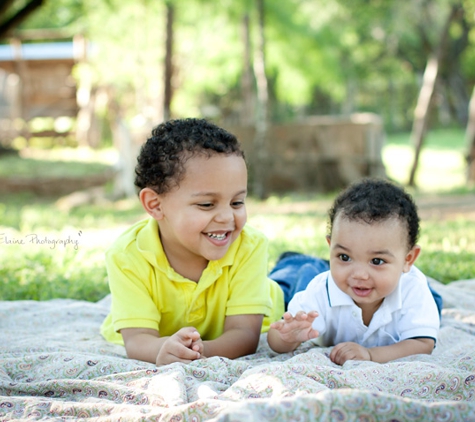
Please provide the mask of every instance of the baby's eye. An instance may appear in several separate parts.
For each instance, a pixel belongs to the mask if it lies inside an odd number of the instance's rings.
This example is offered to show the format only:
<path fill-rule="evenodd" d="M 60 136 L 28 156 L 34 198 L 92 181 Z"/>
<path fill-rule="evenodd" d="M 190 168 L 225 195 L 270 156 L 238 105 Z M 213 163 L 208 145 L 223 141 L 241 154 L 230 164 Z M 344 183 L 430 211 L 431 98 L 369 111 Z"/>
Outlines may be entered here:
<path fill-rule="evenodd" d="M 379 258 L 373 258 L 371 261 L 373 265 L 379 266 L 385 263 L 385 261 L 383 259 Z"/>
<path fill-rule="evenodd" d="M 350 261 L 350 257 L 348 255 L 344 254 L 340 254 L 339 256 L 340 260 L 346 262 Z"/>
<path fill-rule="evenodd" d="M 236 201 L 232 202 L 232 206 L 235 208 L 237 208 L 241 207 L 245 205 L 245 202 L 242 200 L 238 200 L 240 201 Z"/>
<path fill-rule="evenodd" d="M 196 204 L 201 208 L 208 209 L 214 206 L 213 205 L 212 203 L 202 203 L 200 204 Z"/>

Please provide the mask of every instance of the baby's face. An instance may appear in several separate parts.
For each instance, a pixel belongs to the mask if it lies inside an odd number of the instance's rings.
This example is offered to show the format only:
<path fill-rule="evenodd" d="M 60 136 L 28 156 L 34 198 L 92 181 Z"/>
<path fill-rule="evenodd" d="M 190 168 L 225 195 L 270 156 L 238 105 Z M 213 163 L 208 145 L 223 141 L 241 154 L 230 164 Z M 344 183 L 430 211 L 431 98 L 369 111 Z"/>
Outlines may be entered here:
<path fill-rule="evenodd" d="M 407 230 L 401 221 L 396 218 L 370 224 L 360 221 L 353 221 L 341 216 L 337 215 L 334 221 L 331 236 L 328 240 L 330 247 L 330 266 L 332 275 L 338 287 L 350 296 L 359 307 L 369 312 L 373 312 L 378 309 L 384 298 L 394 291 L 398 284 L 401 274 L 408 271 L 418 254 L 420 249 L 416 246 L 408 252 L 407 243 Z"/>
<path fill-rule="evenodd" d="M 225 255 L 233 241 L 238 237 L 246 222 L 247 218 L 245 200 L 247 193 L 247 171 L 244 159 L 236 155 L 215 154 L 210 157 L 199 155 L 190 158 L 185 165 L 185 174 L 178 187 L 160 197 L 161 214 L 159 219 L 160 235 L 165 251 L 170 262 L 174 261 L 189 266 L 198 260 L 207 261 L 220 259 Z"/>

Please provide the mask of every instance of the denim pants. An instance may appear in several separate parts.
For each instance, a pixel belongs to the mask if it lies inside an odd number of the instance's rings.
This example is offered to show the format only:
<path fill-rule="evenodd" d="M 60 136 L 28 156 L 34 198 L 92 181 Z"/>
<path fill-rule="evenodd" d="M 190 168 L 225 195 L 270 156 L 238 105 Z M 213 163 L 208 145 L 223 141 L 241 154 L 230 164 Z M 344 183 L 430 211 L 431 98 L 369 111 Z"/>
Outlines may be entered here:
<path fill-rule="evenodd" d="M 312 279 L 317 275 L 330 269 L 328 260 L 326 260 L 299 253 L 289 251 L 281 254 L 276 265 L 269 274 L 269 277 L 278 283 L 282 289 L 284 294 L 285 309 L 287 310 L 288 303 L 297 292 L 304 290 Z M 443 303 L 441 296 L 429 284 L 429 288 L 435 300 L 440 317 Z"/>

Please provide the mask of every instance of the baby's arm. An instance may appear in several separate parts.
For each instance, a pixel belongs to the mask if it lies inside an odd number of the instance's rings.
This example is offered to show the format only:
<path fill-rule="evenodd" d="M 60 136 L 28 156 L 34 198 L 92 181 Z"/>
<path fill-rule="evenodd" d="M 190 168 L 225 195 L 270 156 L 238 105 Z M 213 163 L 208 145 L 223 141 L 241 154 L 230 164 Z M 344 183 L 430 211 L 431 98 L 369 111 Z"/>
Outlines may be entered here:
<path fill-rule="evenodd" d="M 263 319 L 263 315 L 257 314 L 238 315 L 228 316 L 225 319 L 223 334 L 214 340 L 203 341 L 204 349 L 202 354 L 206 357 L 219 356 L 227 357 L 231 359 L 254 353 L 256 352 L 259 341 L 261 328 Z"/>
<path fill-rule="evenodd" d="M 337 344 L 332 350 L 330 354 L 330 359 L 335 363 L 342 365 L 348 360 L 363 360 L 372 361 L 380 363 L 384 363 L 407 356 L 418 354 L 431 354 L 434 347 L 434 340 L 429 338 L 415 338 L 406 340 L 390 345 L 371 348 L 366 348 L 356 343 L 348 342 Z"/>
<path fill-rule="evenodd" d="M 192 327 L 184 327 L 170 337 L 160 337 L 158 331 L 152 329 L 140 328 L 129 328 L 121 330 L 128 358 L 136 359 L 161 365 L 176 362 L 188 363 L 201 357 L 203 350 L 203 344 L 200 338 L 200 335 L 196 329 Z"/>
<path fill-rule="evenodd" d="M 282 320 L 272 323 L 267 338 L 269 345 L 273 350 L 279 353 L 286 353 L 294 350 L 303 342 L 318 337 L 319 334 L 317 330 L 312 329 L 312 323 L 319 314 L 315 311 L 311 311 L 307 313 L 300 311 L 293 317 L 289 312 L 285 312 Z"/>

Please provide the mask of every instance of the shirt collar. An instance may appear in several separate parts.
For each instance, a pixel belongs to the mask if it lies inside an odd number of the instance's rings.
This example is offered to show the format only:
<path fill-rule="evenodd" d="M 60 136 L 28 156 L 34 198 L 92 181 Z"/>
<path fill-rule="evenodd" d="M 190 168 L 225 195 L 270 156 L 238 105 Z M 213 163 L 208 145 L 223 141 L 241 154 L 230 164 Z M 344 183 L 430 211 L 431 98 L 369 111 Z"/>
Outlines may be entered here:
<path fill-rule="evenodd" d="M 165 255 L 159 235 L 159 227 L 157 221 L 150 217 L 149 220 L 137 234 L 137 247 L 141 253 L 152 266 L 157 268 L 164 273 L 171 279 L 178 280 L 188 280 L 176 273 L 170 265 Z M 242 240 L 242 231 L 238 238 L 231 245 L 227 253 L 221 259 L 209 262 L 205 272 L 214 274 L 219 276 L 222 272 L 222 268 L 226 266 L 230 266 L 234 261 Z"/>

